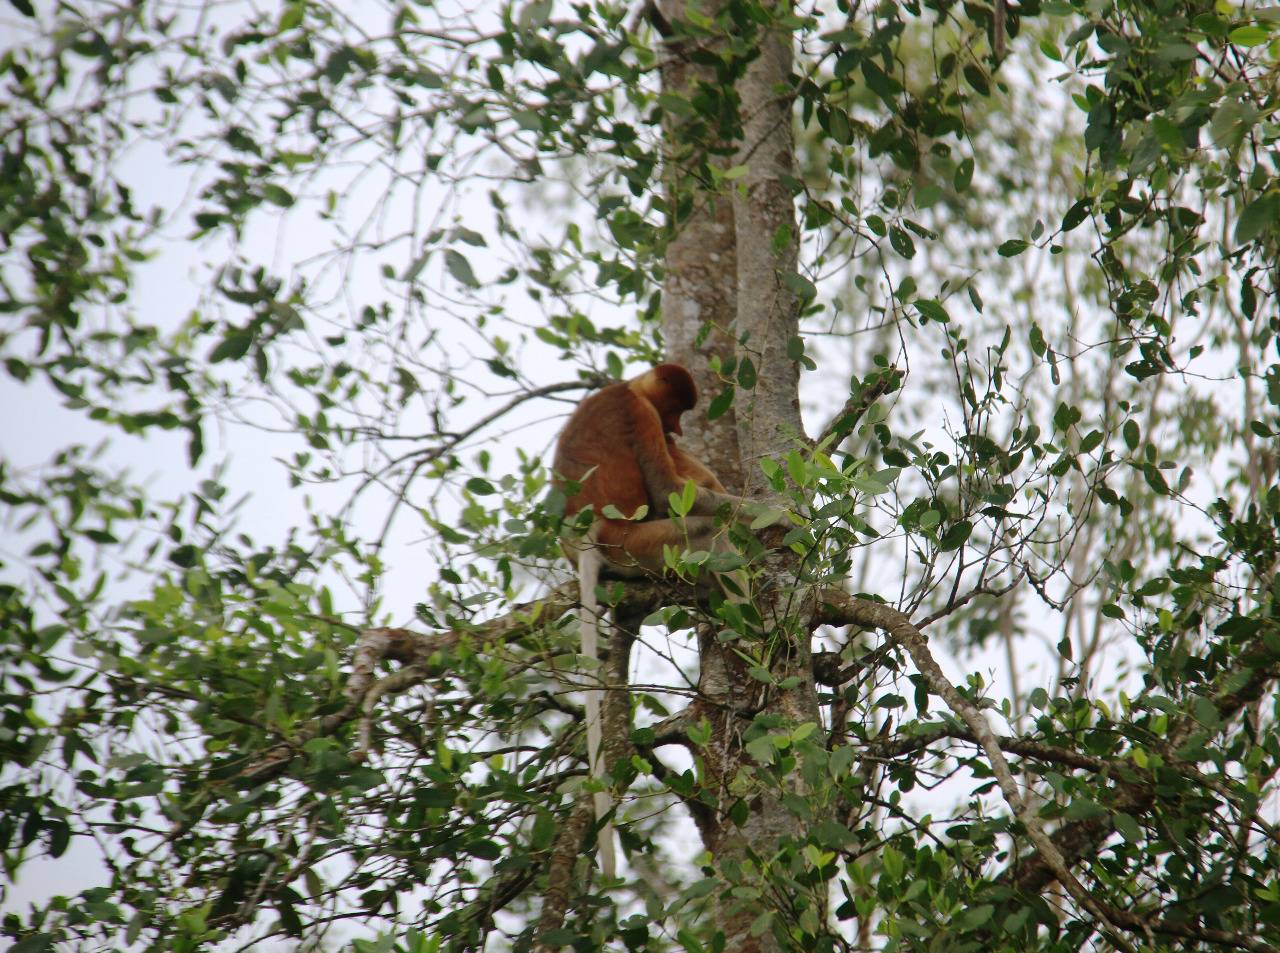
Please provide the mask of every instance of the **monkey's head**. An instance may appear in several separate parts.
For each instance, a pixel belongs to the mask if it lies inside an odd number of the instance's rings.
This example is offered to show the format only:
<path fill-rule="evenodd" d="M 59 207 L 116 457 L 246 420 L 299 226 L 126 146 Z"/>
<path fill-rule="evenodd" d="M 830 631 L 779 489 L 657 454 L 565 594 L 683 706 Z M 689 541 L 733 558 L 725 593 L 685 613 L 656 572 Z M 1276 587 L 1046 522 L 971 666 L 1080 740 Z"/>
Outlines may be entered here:
<path fill-rule="evenodd" d="M 633 390 L 652 404 L 658 413 L 665 433 L 681 435 L 680 416 L 695 406 L 698 398 L 696 386 L 688 370 L 680 364 L 669 363 L 656 366 L 630 382 Z"/>

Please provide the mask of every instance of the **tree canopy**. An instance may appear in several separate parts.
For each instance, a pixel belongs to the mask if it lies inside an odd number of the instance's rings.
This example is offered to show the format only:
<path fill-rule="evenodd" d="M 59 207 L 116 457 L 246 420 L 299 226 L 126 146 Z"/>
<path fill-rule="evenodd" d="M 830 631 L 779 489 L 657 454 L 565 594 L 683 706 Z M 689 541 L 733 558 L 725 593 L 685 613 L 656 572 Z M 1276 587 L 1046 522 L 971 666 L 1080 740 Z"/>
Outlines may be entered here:
<path fill-rule="evenodd" d="M 12 0 L 0 66 L 0 350 L 5 411 L 0 448 L 0 851 L 6 871 L 0 930 L 18 953 L 65 949 L 453 951 L 1270 950 L 1280 948 L 1278 533 L 1280 402 L 1280 8 L 1221 0 L 1037 0 L 520 2 L 152 0 L 88 5 Z M 667 577 L 601 584 L 616 621 L 599 666 L 582 659 L 575 610 L 580 598 L 558 540 L 586 529 L 551 482 L 549 447 L 570 409 L 594 388 L 667 359 L 687 365 L 703 394 L 681 440 L 734 491 L 766 502 L 780 521 L 734 532 L 735 553 L 669 552 Z M 612 880 L 596 866 L 592 793 L 609 789 L 624 865 Z M 603 687 L 605 776 L 587 771 L 582 697 Z M 750 602 L 720 598 L 716 570 L 750 577 Z"/>

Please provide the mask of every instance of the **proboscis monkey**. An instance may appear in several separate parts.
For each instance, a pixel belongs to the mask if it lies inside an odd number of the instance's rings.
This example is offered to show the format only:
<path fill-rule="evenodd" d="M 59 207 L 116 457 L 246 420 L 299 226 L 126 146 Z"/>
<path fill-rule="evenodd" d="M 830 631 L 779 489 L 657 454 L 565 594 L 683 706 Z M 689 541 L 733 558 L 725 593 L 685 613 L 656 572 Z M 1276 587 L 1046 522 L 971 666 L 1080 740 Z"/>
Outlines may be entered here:
<path fill-rule="evenodd" d="M 582 400 L 559 436 L 553 464 L 555 485 L 576 484 L 576 490 L 567 496 L 566 517 L 591 506 L 596 518 L 586 538 L 564 540 L 565 553 L 578 565 L 580 587 L 582 655 L 598 662 L 598 602 L 595 591 L 603 568 L 627 578 L 664 572 L 664 546 L 712 551 L 725 548 L 724 525 L 717 525 L 715 514 L 725 504 L 738 516 L 756 516 L 768 508 L 726 492 L 712 471 L 674 443 L 673 435 L 681 435 L 680 416 L 697 404 L 697 389 L 687 369 L 677 364 L 661 364 L 631 380 L 610 385 Z M 601 776 L 601 690 L 590 689 L 585 694 L 588 759 L 592 778 Z M 612 826 L 600 829 L 598 852 L 602 873 L 611 878 L 617 870 Z M 669 495 L 680 493 L 691 480 L 697 492 L 689 513 L 680 520 L 667 516 Z M 598 820 L 612 808 L 608 793 L 598 791 L 593 798 Z M 602 513 L 611 504 L 625 517 L 633 517 L 642 506 L 648 511 L 641 519 L 609 518 Z"/>

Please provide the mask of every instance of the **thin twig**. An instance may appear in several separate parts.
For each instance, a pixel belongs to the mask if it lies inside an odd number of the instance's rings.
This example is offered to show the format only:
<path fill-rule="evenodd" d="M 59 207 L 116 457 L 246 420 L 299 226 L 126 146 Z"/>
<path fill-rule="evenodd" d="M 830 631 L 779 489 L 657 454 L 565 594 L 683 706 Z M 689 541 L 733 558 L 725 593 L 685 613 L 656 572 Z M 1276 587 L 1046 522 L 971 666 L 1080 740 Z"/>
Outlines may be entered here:
<path fill-rule="evenodd" d="M 823 429 L 817 441 L 818 445 L 830 444 L 835 447 L 852 431 L 868 408 L 880 397 L 897 389 L 905 374 L 893 365 L 881 371 L 850 395 L 843 406 Z"/>

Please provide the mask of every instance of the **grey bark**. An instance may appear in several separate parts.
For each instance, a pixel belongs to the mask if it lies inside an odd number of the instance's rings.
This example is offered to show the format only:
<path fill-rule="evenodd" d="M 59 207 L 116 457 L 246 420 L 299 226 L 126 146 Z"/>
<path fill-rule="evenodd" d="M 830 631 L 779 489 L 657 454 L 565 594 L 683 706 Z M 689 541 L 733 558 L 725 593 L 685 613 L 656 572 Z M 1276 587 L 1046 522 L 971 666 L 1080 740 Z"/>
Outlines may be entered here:
<path fill-rule="evenodd" d="M 758 376 L 754 389 L 739 389 L 732 411 L 706 428 L 688 427 L 686 444 L 719 473 L 726 486 L 759 496 L 766 490 L 758 461 L 765 456 L 779 456 L 803 441 L 798 394 L 799 367 L 786 357 L 787 341 L 798 333 L 798 303 L 784 279 L 796 269 L 798 246 L 793 197 L 785 181 L 793 175 L 793 137 L 790 94 L 791 34 L 783 29 L 758 34 L 758 51 L 737 83 L 742 131 L 731 164 L 747 167 L 728 195 L 694 190 L 691 214 L 678 222 L 668 249 L 663 302 L 664 329 L 670 356 L 691 366 L 708 401 L 716 392 L 704 371 L 709 354 L 750 360 Z M 755 580 L 753 600 L 766 622 L 760 645 L 721 643 L 710 625 L 700 631 L 699 696 L 688 713 L 694 721 L 705 716 L 712 726 L 711 742 L 702 752 L 705 782 L 720 795 L 715 809 L 697 814 L 704 842 L 722 869 L 738 869 L 750 850 L 765 858 L 805 832 L 774 789 L 750 787 L 748 818 L 738 827 L 726 815 L 753 766 L 740 740 L 756 714 L 777 713 L 789 723 L 820 722 L 810 656 L 811 600 L 794 598 L 790 551 L 775 550 Z M 726 949 L 748 953 L 780 949 L 771 930 L 752 936 L 751 927 L 763 910 L 759 902 L 738 903 L 725 890 L 718 899 L 717 922 L 726 937 Z M 667 130 L 671 161 L 668 172 L 669 196 L 677 197 L 693 186 L 683 175 L 693 145 L 682 142 L 680 125 L 672 121 Z M 683 92 L 702 75 L 680 46 L 672 43 L 662 79 L 668 92 Z M 784 691 L 750 678 L 740 650 L 761 653 L 778 682 L 798 675 L 798 687 Z M 664 0 L 657 8 L 671 22 L 683 15 L 683 2 Z M 713 15 L 722 8 L 720 3 L 701 3 L 700 11 Z M 789 12 L 790 4 L 779 3 L 777 13 Z"/>
<path fill-rule="evenodd" d="M 705 419 L 706 408 L 723 386 L 709 363 L 716 357 L 723 367 L 734 356 L 736 345 L 733 329 L 737 303 L 737 270 L 733 204 L 729 197 L 699 189 L 690 168 L 705 153 L 725 154 L 718 144 L 692 140 L 688 134 L 689 119 L 669 113 L 663 125 L 667 152 L 664 175 L 672 232 L 666 249 L 664 282 L 662 292 L 662 322 L 668 358 L 690 368 L 701 396 L 698 411 L 685 420 L 684 446 L 708 464 L 731 492 L 741 492 L 743 484 L 734 408 L 712 424 Z M 685 44 L 672 42 L 662 68 L 663 90 L 689 97 L 698 83 L 715 81 L 712 68 L 691 62 Z M 685 4 L 679 0 L 659 0 L 658 11 L 668 24 L 683 15 Z M 701 13 L 714 17 L 721 13 L 722 0 L 709 0 L 700 5 Z M 729 163 L 712 155 L 710 161 L 724 168 Z M 691 204 L 686 216 L 677 212 L 684 202 Z"/>
<path fill-rule="evenodd" d="M 791 33 L 772 29 L 763 35 L 757 55 L 738 84 L 743 133 L 735 164 L 747 167 L 734 194 L 734 217 L 737 240 L 738 334 L 744 341 L 740 354 L 752 360 L 758 372 L 757 386 L 740 397 L 737 419 L 748 493 L 763 491 L 765 482 L 757 462 L 765 456 L 779 454 L 803 442 L 798 389 L 799 365 L 787 357 L 787 342 L 798 334 L 798 301 L 785 282 L 797 269 L 798 240 L 793 197 L 786 180 L 794 179 L 794 137 L 792 125 L 791 72 L 793 57 Z M 779 15 L 791 7 L 784 0 L 774 6 Z"/>

